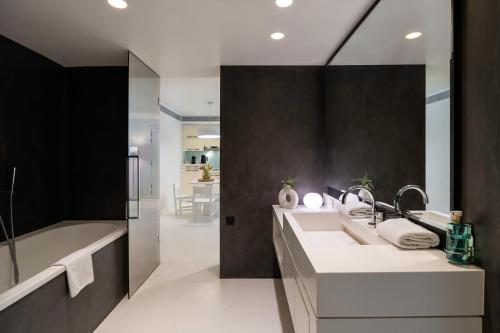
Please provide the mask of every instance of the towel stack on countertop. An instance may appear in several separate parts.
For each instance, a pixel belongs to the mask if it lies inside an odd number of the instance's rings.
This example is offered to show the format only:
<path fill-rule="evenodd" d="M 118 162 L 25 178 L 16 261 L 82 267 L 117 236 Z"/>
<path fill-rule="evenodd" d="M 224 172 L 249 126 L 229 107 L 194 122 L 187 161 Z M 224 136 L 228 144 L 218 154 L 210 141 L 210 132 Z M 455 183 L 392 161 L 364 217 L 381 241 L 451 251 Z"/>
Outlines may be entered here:
<path fill-rule="evenodd" d="M 396 219 L 390 219 L 378 224 L 376 229 L 379 235 L 380 236 L 399 247 L 405 249 L 426 249 L 439 246 L 440 241 L 438 235 L 404 218 L 398 218 Z"/>
<path fill-rule="evenodd" d="M 91 252 L 86 249 L 81 249 L 67 256 L 54 264 L 52 266 L 61 266 L 65 267 L 69 290 L 71 298 L 76 297 L 83 288 L 89 284 L 93 283 L 94 279 L 92 260 Z"/>
<path fill-rule="evenodd" d="M 365 203 L 361 202 L 356 202 L 352 201 L 354 202 L 348 202 L 342 205 L 340 205 L 340 211 L 344 214 L 352 218 L 362 218 L 367 216 L 368 215 L 372 214 L 372 207 L 369 205 Z"/>

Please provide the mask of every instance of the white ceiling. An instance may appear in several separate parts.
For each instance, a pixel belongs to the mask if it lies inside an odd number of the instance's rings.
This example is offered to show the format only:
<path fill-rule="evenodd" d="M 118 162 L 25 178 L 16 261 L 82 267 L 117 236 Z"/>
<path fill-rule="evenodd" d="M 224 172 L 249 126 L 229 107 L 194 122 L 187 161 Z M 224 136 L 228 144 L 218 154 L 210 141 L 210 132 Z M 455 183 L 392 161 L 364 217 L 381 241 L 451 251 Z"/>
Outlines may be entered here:
<path fill-rule="evenodd" d="M 374 0 L 296 0 L 291 8 L 277 8 L 272 0 L 128 0 L 128 9 L 120 10 L 110 7 L 105 0 L 2 0 L 0 4 L 0 33 L 48 57 L 65 66 L 121 65 L 126 63 L 126 50 L 130 50 L 145 62 L 162 77 L 218 77 L 220 65 L 322 65 L 336 46 L 367 9 Z M 278 41 L 270 40 L 269 35 L 277 30 L 286 33 L 285 39 Z"/>
<path fill-rule="evenodd" d="M 184 116 L 220 116 L 220 96 L 219 92 L 220 80 L 217 76 L 213 78 L 161 78 L 161 103 L 178 114 Z M 213 102 L 212 108 L 212 112 L 210 112 L 209 101 Z"/>
<path fill-rule="evenodd" d="M 372 65 L 395 64 L 428 64 L 426 65 L 448 67 L 451 55 L 451 0 L 382 0 L 374 10 L 335 58 L 331 64 L 338 65 Z M 405 39 L 405 35 L 416 30 L 424 34 L 419 38 L 412 40 Z"/>

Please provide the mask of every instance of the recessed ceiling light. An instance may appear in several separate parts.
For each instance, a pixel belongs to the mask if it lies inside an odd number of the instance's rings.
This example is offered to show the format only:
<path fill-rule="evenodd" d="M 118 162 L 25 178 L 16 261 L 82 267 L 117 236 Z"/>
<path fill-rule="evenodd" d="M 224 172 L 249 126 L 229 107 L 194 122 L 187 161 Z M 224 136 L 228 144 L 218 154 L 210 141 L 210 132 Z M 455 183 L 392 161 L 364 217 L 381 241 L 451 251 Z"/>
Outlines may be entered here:
<path fill-rule="evenodd" d="M 280 32 L 276 32 L 276 33 L 271 34 L 271 38 L 275 40 L 279 40 L 284 38 L 285 36 L 284 34 Z"/>
<path fill-rule="evenodd" d="M 412 33 L 408 33 L 405 37 L 406 39 L 410 39 L 409 40 L 418 38 L 422 36 L 422 33 L 420 32 L 410 32 Z"/>
<path fill-rule="evenodd" d="M 292 5 L 293 4 L 293 0 L 276 0 L 275 3 L 278 7 L 288 7 Z"/>
<path fill-rule="evenodd" d="M 122 0 L 108 0 L 108 4 L 114 7 L 119 9 L 123 9 L 127 8 L 128 5 L 126 1 Z"/>

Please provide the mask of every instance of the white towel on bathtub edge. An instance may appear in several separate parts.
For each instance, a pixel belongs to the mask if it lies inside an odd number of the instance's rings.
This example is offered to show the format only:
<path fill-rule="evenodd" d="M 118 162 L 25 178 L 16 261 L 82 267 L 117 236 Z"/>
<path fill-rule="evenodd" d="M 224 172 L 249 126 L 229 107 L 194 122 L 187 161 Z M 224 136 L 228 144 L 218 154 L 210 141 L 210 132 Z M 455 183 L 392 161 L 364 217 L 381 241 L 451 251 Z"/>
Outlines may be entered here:
<path fill-rule="evenodd" d="M 71 298 L 76 297 L 82 289 L 94 281 L 94 277 L 92 260 L 92 256 L 90 251 L 86 249 L 81 249 L 69 255 L 55 263 L 54 266 L 61 266 L 65 267 L 69 290 Z"/>

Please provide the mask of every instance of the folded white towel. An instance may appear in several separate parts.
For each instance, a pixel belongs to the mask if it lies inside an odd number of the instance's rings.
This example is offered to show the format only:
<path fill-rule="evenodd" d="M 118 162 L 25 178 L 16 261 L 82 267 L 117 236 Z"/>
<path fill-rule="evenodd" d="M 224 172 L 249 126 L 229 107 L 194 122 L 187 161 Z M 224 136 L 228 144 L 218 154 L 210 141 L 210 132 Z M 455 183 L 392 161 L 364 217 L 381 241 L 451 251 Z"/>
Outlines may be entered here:
<path fill-rule="evenodd" d="M 372 207 L 369 205 L 365 203 L 357 201 L 358 202 L 347 202 L 343 205 L 340 205 L 340 211 L 344 214 L 350 217 L 356 218 L 357 217 L 364 217 L 367 215 L 372 214 Z"/>
<path fill-rule="evenodd" d="M 359 196 L 355 194 L 351 193 L 349 193 L 346 198 L 346 202 L 359 202 Z M 345 191 L 339 198 L 338 200 L 341 202 L 345 194 Z"/>
<path fill-rule="evenodd" d="M 408 249 L 425 249 L 438 246 L 440 241 L 438 235 L 404 218 L 399 218 L 397 219 L 390 219 L 378 224 L 376 229 L 379 235 L 390 242 L 401 248 Z"/>
<path fill-rule="evenodd" d="M 94 282 L 94 278 L 92 260 L 91 252 L 86 249 L 81 249 L 67 256 L 54 264 L 54 266 L 65 266 L 70 295 L 72 298 L 76 297 L 81 290 L 86 286 Z"/>

